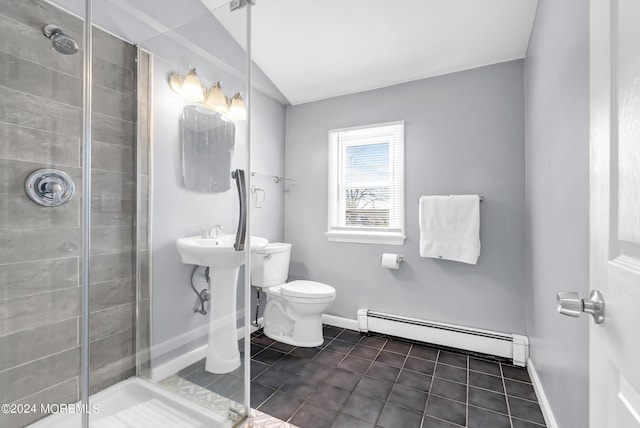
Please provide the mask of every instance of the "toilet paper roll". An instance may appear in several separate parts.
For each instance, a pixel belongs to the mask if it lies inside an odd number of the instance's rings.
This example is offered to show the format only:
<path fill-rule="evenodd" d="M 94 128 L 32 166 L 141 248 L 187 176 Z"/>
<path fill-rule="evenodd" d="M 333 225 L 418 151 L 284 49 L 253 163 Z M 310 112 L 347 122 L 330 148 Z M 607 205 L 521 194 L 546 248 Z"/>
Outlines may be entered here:
<path fill-rule="evenodd" d="M 384 253 L 381 258 L 381 265 L 383 268 L 392 269 L 399 269 L 400 262 L 400 258 L 398 254 L 396 254 Z"/>

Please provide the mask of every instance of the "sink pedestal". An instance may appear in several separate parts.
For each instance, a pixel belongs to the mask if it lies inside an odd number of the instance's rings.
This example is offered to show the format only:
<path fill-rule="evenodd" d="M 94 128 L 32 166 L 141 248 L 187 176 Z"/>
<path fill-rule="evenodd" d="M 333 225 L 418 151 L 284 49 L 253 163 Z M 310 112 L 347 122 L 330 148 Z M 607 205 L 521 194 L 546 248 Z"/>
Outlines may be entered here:
<path fill-rule="evenodd" d="M 183 263 L 209 267 L 211 295 L 209 310 L 209 331 L 207 353 L 205 369 L 210 372 L 222 374 L 231 372 L 241 366 L 237 334 L 236 305 L 237 299 L 236 295 L 239 269 L 245 262 L 245 251 L 235 251 L 235 235 L 224 234 L 213 238 L 203 238 L 199 236 L 180 238 L 176 240 L 176 247 Z M 249 240 L 249 247 L 252 252 L 265 247 L 269 241 L 259 237 L 251 236 Z"/>
<path fill-rule="evenodd" d="M 211 289 L 211 295 L 209 315 L 209 332 L 205 371 L 221 374 L 231 372 L 241 366 L 240 355 L 238 346 L 236 312 L 237 294 L 237 285 L 239 270 L 239 265 L 234 267 L 209 269 Z"/>

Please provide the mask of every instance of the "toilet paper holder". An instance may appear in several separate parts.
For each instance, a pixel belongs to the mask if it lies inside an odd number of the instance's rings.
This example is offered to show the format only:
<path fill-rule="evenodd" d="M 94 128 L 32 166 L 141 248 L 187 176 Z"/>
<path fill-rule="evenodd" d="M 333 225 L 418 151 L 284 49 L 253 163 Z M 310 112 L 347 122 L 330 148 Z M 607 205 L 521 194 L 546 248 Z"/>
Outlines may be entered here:
<path fill-rule="evenodd" d="M 404 262 L 405 260 L 405 259 L 404 255 L 398 255 L 398 259 L 397 257 L 398 262 Z M 381 261 L 383 257 L 382 253 L 379 257 L 380 261 Z"/>

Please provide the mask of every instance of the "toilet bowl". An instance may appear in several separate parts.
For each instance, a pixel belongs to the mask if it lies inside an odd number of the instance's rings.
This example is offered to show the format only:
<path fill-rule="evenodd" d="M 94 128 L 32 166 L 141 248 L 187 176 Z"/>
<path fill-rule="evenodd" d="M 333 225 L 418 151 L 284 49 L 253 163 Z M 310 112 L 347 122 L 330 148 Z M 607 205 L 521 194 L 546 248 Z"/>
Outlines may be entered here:
<path fill-rule="evenodd" d="M 272 243 L 253 254 L 251 274 L 252 285 L 262 290 L 268 296 L 263 316 L 264 334 L 274 340 L 295 346 L 306 347 L 320 346 L 323 342 L 322 329 L 322 315 L 332 304 L 335 299 L 336 293 L 334 288 L 326 284 L 314 281 L 298 280 L 287 283 L 291 244 L 285 243 Z"/>

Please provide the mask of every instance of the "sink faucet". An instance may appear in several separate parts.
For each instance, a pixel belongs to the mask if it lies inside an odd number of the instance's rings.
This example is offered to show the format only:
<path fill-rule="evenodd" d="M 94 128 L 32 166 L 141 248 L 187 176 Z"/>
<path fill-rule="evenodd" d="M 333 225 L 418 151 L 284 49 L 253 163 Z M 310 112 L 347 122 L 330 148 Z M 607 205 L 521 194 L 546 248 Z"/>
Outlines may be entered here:
<path fill-rule="evenodd" d="M 213 225 L 215 226 L 207 227 L 203 227 L 202 230 L 202 236 L 201 234 L 202 239 L 215 239 L 219 238 L 220 234 L 220 232 L 224 230 L 224 227 L 221 225 Z"/>

